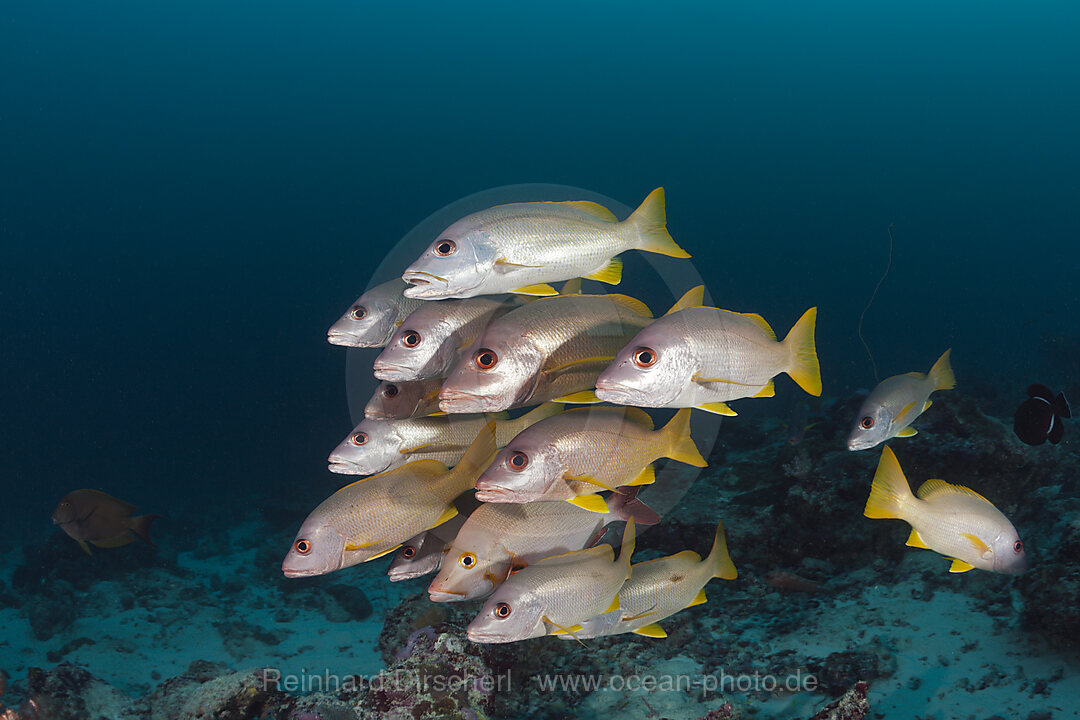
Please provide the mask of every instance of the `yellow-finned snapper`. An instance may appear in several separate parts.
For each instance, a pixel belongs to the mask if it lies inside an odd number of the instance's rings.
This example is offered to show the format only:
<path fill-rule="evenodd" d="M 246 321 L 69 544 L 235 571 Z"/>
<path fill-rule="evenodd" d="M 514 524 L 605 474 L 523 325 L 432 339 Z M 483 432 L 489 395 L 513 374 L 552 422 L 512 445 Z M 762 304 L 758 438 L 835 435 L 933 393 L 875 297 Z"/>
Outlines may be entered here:
<path fill-rule="evenodd" d="M 773 396 L 774 392 L 772 378 L 784 371 L 809 394 L 821 395 L 821 381 L 814 337 L 816 308 L 808 309 L 782 341 L 777 341 L 775 333 L 760 315 L 738 313 L 700 305 L 701 288 L 693 288 L 664 316 L 643 330 L 620 351 L 612 364 L 600 374 L 595 388 L 598 399 L 619 404 L 647 407 L 695 407 L 725 415 L 736 414 L 723 403 L 740 398 Z"/>
<path fill-rule="evenodd" d="M 391 583 L 414 579 L 437 571 L 458 532 L 468 517 L 465 513 L 460 512 L 454 518 L 405 542 L 397 551 L 387 573 Z"/>
<path fill-rule="evenodd" d="M 614 556 L 614 549 L 608 544 L 546 558 L 521 570 L 502 584 L 486 602 L 477 616 L 467 627 L 466 634 L 469 640 L 480 643 L 502 643 L 518 641 L 564 631 L 606 613 L 620 613 L 619 590 L 631 576 L 631 559 L 635 541 L 635 525 L 632 517 L 626 524 L 618 560 Z"/>
<path fill-rule="evenodd" d="M 614 494 L 606 500 L 610 511 L 605 514 L 593 513 L 564 502 L 537 502 L 522 504 L 483 504 L 471 515 L 457 535 L 437 575 L 428 588 L 430 599 L 437 602 L 462 601 L 485 597 L 506 580 L 513 569 L 523 567 L 549 556 L 581 549 L 600 540 L 607 524 L 632 518 L 641 526 L 659 523 L 659 515 L 636 498 L 637 488 L 628 488 L 626 492 Z"/>
<path fill-rule="evenodd" d="M 414 461 L 427 459 L 436 460 L 448 466 L 455 465 L 475 438 L 488 422 L 495 422 L 495 445 L 502 447 L 521 431 L 538 421 L 560 412 L 563 407 L 557 403 L 546 403 L 515 419 L 510 419 L 503 414 L 497 415 L 476 414 L 414 418 L 398 420 L 362 420 L 329 456 L 329 470 L 338 474 L 355 475 L 368 475 L 399 467 Z"/>
<path fill-rule="evenodd" d="M 622 261 L 614 256 L 632 248 L 679 258 L 691 257 L 667 233 L 664 191 L 657 187 L 628 219 L 621 222 L 605 207 L 589 201 L 519 203 L 497 206 L 466 216 L 441 232 L 422 256 L 405 270 L 402 279 L 412 285 L 405 292 L 408 297 L 427 299 L 461 298 L 509 292 L 536 295 L 555 295 L 555 291 L 548 283 L 581 277 L 617 285 L 621 281 Z"/>
<path fill-rule="evenodd" d="M 737 579 L 737 571 L 728 552 L 722 522 L 717 528 L 712 549 L 704 560 L 695 552 L 688 550 L 669 556 L 634 564 L 631 569 L 632 575 L 619 592 L 620 613 L 608 613 L 558 634 L 565 639 L 584 639 L 631 632 L 650 637 L 666 637 L 666 632 L 656 623 L 680 611 L 706 602 L 704 587 L 712 578 Z"/>
<path fill-rule="evenodd" d="M 425 380 L 400 382 L 381 382 L 365 407 L 365 418 L 373 420 L 392 420 L 441 415 L 438 405 L 438 394 L 443 382 L 443 378 L 434 378 Z"/>
<path fill-rule="evenodd" d="M 955 388 L 955 378 L 950 362 L 951 349 L 945 351 L 935 363 L 928 374 L 913 372 L 887 378 L 877 385 L 861 406 L 848 438 L 848 448 L 853 451 L 870 449 L 894 437 L 909 437 L 918 433 L 910 424 L 931 406 L 930 395 L 935 391 Z"/>
<path fill-rule="evenodd" d="M 596 401 L 591 390 L 600 371 L 607 366 L 620 348 L 653 319 L 649 310 L 641 301 L 624 295 L 590 295 L 570 294 L 536 300 L 503 316 L 489 325 L 466 356 L 459 361 L 440 390 L 440 409 L 450 413 L 497 411 L 555 399 L 567 401 Z"/>
<path fill-rule="evenodd" d="M 487 502 L 522 503 L 540 500 L 565 500 L 593 512 L 607 512 L 607 505 L 598 492 L 624 486 L 651 484 L 655 478 L 651 462 L 666 457 L 698 467 L 707 466 L 690 436 L 690 409 L 681 409 L 663 429 L 654 432 L 651 417 L 639 408 L 603 407 L 574 409 L 541 421 L 514 437 L 477 481 L 477 499 Z"/>
<path fill-rule="evenodd" d="M 351 347 L 384 347 L 404 319 L 422 304 L 422 300 L 402 295 L 407 285 L 400 279 L 396 278 L 372 288 L 359 297 L 328 331 L 329 344 Z"/>
<path fill-rule="evenodd" d="M 390 554 L 409 539 L 454 517 L 458 512 L 453 503 L 456 498 L 474 485 L 476 479 L 496 453 L 494 423 L 489 423 L 481 432 L 457 465 L 452 470 L 435 460 L 421 460 L 351 484 L 339 490 L 318 506 L 305 520 L 283 562 L 282 568 L 286 577 L 304 577 L 324 574 Z"/>
<path fill-rule="evenodd" d="M 510 311 L 521 303 L 518 299 L 505 297 L 481 297 L 459 300 L 425 303 L 406 318 L 374 362 L 374 374 L 379 380 L 406 381 L 446 376 L 461 355 L 476 339 L 492 320 Z"/>
<path fill-rule="evenodd" d="M 965 487 L 935 479 L 927 480 L 914 495 L 895 455 L 889 447 L 884 446 L 863 515 L 870 518 L 893 518 L 903 520 L 913 527 L 906 545 L 932 550 L 952 560 L 950 572 L 958 573 L 977 568 L 999 573 L 1020 574 L 1028 568 L 1028 561 L 1023 544 L 1011 522 L 984 497 Z"/>

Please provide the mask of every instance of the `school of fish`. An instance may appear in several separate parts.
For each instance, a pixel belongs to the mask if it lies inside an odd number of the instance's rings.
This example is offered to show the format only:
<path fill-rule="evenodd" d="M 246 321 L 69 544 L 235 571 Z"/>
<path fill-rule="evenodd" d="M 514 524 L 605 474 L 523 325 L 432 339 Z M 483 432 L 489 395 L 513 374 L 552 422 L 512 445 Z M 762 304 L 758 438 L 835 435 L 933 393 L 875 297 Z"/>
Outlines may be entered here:
<path fill-rule="evenodd" d="M 664 190 L 657 187 L 625 221 L 595 202 L 518 202 L 467 215 L 440 232 L 399 278 L 374 287 L 359 298 L 328 332 L 332 344 L 381 348 L 372 372 L 381 383 L 365 409 L 365 417 L 328 457 L 330 471 L 362 477 L 332 494 L 306 517 L 281 567 L 288 578 L 323 574 L 392 554 L 390 581 L 434 575 L 427 592 L 434 602 L 484 601 L 465 633 L 473 642 L 504 643 L 549 635 L 578 640 L 625 633 L 664 638 L 660 620 L 704 602 L 711 578 L 737 578 L 721 522 L 705 559 L 693 550 L 634 564 L 638 528 L 660 522 L 660 516 L 637 497 L 640 489 L 657 481 L 656 461 L 707 466 L 691 434 L 691 409 L 734 416 L 730 401 L 773 396 L 775 377 L 784 373 L 809 395 L 820 396 L 822 385 L 815 340 L 817 308 L 808 308 L 781 341 L 762 316 L 704 306 L 702 287 L 689 288 L 661 318 L 631 294 L 582 292 L 581 278 L 617 286 L 622 281 L 621 253 L 635 249 L 681 259 L 690 257 L 667 232 Z M 933 550 L 951 559 L 953 573 L 975 568 L 1018 574 L 1028 565 L 1022 542 L 1008 519 L 974 490 L 929 479 L 913 494 L 892 450 L 885 445 L 865 509 L 866 517 L 903 519 L 913 527 L 907 544 Z M 912 423 L 931 406 L 930 394 L 956 385 L 947 350 L 927 374 L 911 373 L 886 379 L 866 398 L 852 427 L 847 447 L 855 452 L 915 434 Z M 602 541 L 610 523 L 625 522 L 618 549 Z"/>

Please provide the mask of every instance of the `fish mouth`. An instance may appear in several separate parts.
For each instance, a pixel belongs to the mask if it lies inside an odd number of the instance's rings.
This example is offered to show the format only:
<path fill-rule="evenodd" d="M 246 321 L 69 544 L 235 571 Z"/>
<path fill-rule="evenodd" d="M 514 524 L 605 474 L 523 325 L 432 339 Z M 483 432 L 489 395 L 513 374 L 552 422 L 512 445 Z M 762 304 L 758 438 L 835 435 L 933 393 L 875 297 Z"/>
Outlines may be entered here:
<path fill-rule="evenodd" d="M 353 347 L 368 347 L 369 343 L 363 339 L 360 335 L 344 331 L 331 329 L 328 332 L 327 338 L 329 343 L 336 346 Z"/>
<path fill-rule="evenodd" d="M 506 636 L 480 631 L 468 630 L 466 632 L 467 637 L 471 642 L 492 644 L 497 643 L 506 643 L 514 641 Z"/>
<path fill-rule="evenodd" d="M 429 599 L 433 602 L 459 602 L 467 599 L 466 594 L 461 592 L 447 591 L 439 591 L 429 589 Z"/>
<path fill-rule="evenodd" d="M 329 459 L 328 470 L 337 474 L 352 475 L 368 475 L 373 473 L 368 472 L 366 468 L 362 469 L 355 463 L 340 459 L 332 458 Z"/>
<path fill-rule="evenodd" d="M 636 404 L 636 402 L 641 396 L 640 392 L 630 387 L 609 381 L 605 382 L 598 380 L 595 389 L 596 396 L 601 400 L 612 403 L 625 405 Z"/>
<path fill-rule="evenodd" d="M 492 397 L 444 388 L 439 393 L 439 407 L 442 412 L 452 413 L 491 412 L 503 409 Z"/>
<path fill-rule="evenodd" d="M 451 292 L 448 279 L 428 272 L 407 270 L 402 276 L 403 280 L 410 285 L 402 292 L 406 297 L 417 298 L 440 298 L 446 296 Z"/>
<path fill-rule="evenodd" d="M 291 569 L 283 567 L 283 573 L 286 578 L 295 578 L 317 576 L 323 573 L 318 570 L 313 569 L 309 570 Z"/>
<path fill-rule="evenodd" d="M 376 361 L 373 365 L 373 371 L 376 378 L 380 380 L 394 382 L 403 382 L 415 379 L 415 371 L 411 368 L 398 364 Z"/>
<path fill-rule="evenodd" d="M 483 483 L 477 483 L 475 497 L 482 502 L 506 502 L 511 494 L 508 489 L 500 486 Z"/>

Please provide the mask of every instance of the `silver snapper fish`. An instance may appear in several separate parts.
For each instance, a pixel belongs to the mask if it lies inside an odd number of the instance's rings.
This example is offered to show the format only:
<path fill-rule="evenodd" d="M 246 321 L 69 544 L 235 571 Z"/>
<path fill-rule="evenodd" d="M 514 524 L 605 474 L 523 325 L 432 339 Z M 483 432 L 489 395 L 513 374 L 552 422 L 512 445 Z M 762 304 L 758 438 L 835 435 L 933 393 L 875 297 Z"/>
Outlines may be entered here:
<path fill-rule="evenodd" d="M 372 420 L 394 420 L 439 415 L 443 415 L 438 406 L 438 394 L 444 381 L 440 377 L 425 380 L 401 382 L 381 382 L 365 407 L 365 418 Z"/>
<path fill-rule="evenodd" d="M 397 420 L 362 420 L 329 456 L 329 470 L 338 474 L 367 475 L 378 473 L 418 460 L 431 459 L 449 466 L 455 465 L 486 423 L 495 422 L 496 444 L 501 447 L 521 431 L 538 421 L 560 412 L 562 408 L 558 403 L 547 403 L 515 419 L 510 419 L 503 415 L 485 415 L 481 414 L 428 417 Z"/>
<path fill-rule="evenodd" d="M 514 437 L 497 456 L 492 464 L 477 481 L 477 499 L 487 502 L 520 503 L 542 500 L 565 500 L 591 511 L 607 512 L 607 505 L 597 492 L 624 486 L 650 484 L 655 478 L 651 463 L 663 456 L 698 467 L 707 466 L 690 436 L 690 409 L 681 409 L 663 429 L 654 432 L 651 416 L 637 408 L 605 407 L 574 409 L 541 421 Z"/>
<path fill-rule="evenodd" d="M 458 362 L 440 391 L 440 409 L 452 413 L 496 411 L 556 399 L 569 402 L 596 401 L 591 390 L 598 375 L 627 341 L 653 320 L 644 303 L 624 295 L 588 295 L 570 294 L 536 300 L 503 316 L 489 325 L 474 345 L 472 352 Z"/>
<path fill-rule="evenodd" d="M 621 281 L 622 262 L 615 256 L 631 248 L 685 259 L 691 257 L 675 243 L 667 231 L 664 192 L 657 187 L 628 219 L 620 223 L 604 206 L 585 201 L 518 203 L 498 206 L 466 216 L 440 233 L 430 247 L 403 273 L 403 280 L 413 285 L 405 291 L 407 297 L 429 299 L 460 298 L 509 292 L 537 295 L 555 295 L 555 291 L 548 283 L 581 277 L 617 285 Z"/>
<path fill-rule="evenodd" d="M 728 552 L 722 522 L 717 527 L 711 552 L 704 560 L 695 552 L 689 550 L 665 557 L 634 564 L 631 569 L 632 575 L 619 592 L 620 613 L 609 613 L 588 621 L 577 627 L 570 627 L 566 633 L 558 633 L 562 639 L 585 639 L 631 632 L 650 637 L 666 637 L 666 632 L 656 623 L 684 609 L 707 602 L 704 587 L 712 578 L 737 579 L 737 572 Z"/>
<path fill-rule="evenodd" d="M 883 450 L 863 514 L 871 518 L 894 518 L 903 520 L 913 527 L 906 545 L 932 550 L 952 560 L 951 573 L 965 572 L 975 568 L 1006 574 L 1020 574 L 1027 569 L 1028 563 L 1023 544 L 1011 522 L 985 498 L 972 490 L 937 479 L 926 480 L 914 495 L 893 451 L 886 445 Z"/>
<path fill-rule="evenodd" d="M 402 321 L 422 304 L 421 300 L 404 296 L 403 291 L 407 286 L 401 279 L 397 278 L 372 288 L 359 297 L 328 331 L 329 344 L 351 347 L 384 347 Z"/>
<path fill-rule="evenodd" d="M 955 388 L 955 378 L 950 362 L 951 349 L 945 351 L 935 363 L 927 375 L 914 372 L 887 378 L 877 385 L 861 406 L 848 438 L 848 449 L 854 451 L 872 448 L 894 437 L 912 437 L 917 431 L 910 424 L 931 406 L 930 395 L 935 391 Z"/>
<path fill-rule="evenodd" d="M 471 345 L 492 320 L 508 312 L 520 304 L 516 299 L 504 297 L 480 297 L 468 299 L 425 303 L 406 318 L 374 362 L 374 373 L 377 379 L 393 381 L 409 381 L 446 376 L 466 348 Z"/>
<path fill-rule="evenodd" d="M 732 400 L 750 397 L 771 397 L 774 393 L 772 378 L 784 371 L 809 394 L 821 395 L 821 380 L 814 339 L 816 308 L 808 309 L 781 343 L 762 317 L 707 307 L 688 307 L 689 292 L 671 311 L 642 331 L 621 350 L 615 360 L 597 379 L 596 394 L 599 399 L 619 404 L 649 407 L 695 407 L 725 415 L 735 414 L 725 403 Z"/>
<path fill-rule="evenodd" d="M 576 626 L 600 615 L 620 612 L 619 590 L 631 576 L 631 561 L 635 540 L 635 524 L 631 518 L 625 528 L 619 558 L 615 560 L 613 548 L 607 544 L 544 559 L 525 568 L 503 583 L 485 603 L 480 612 L 465 630 L 468 640 L 481 643 L 507 643 L 546 635 Z"/>
<path fill-rule="evenodd" d="M 286 577 L 304 577 L 324 574 L 383 556 L 394 551 L 404 542 L 424 531 L 442 524 L 457 515 L 454 499 L 474 486 L 475 480 L 491 461 L 496 451 L 493 424 L 489 424 L 479 434 L 459 463 L 452 470 L 435 460 L 421 460 L 351 484 L 339 490 L 318 506 L 305 520 L 283 562 L 282 569 Z"/>
<path fill-rule="evenodd" d="M 388 577 L 391 582 L 398 582 L 418 578 L 437 571 L 458 532 L 469 516 L 460 512 L 454 518 L 409 540 L 398 549 L 388 571 Z"/>
<path fill-rule="evenodd" d="M 607 524 L 633 517 L 641 525 L 657 524 L 660 519 L 657 513 L 636 498 L 636 487 L 627 492 L 613 495 L 607 500 L 609 511 L 605 514 L 593 513 L 564 502 L 539 502 L 523 504 L 483 504 L 471 515 L 456 537 L 438 574 L 428 588 L 430 599 L 436 602 L 462 601 L 484 597 L 505 581 L 513 568 L 525 566 L 546 557 L 583 548 L 600 540 Z"/>

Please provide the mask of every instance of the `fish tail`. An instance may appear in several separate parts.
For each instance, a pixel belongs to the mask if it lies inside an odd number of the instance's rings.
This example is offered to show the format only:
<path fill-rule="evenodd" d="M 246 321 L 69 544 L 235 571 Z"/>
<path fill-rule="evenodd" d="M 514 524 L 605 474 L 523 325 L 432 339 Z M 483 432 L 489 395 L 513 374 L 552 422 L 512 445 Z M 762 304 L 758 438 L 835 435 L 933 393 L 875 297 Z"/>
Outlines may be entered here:
<path fill-rule="evenodd" d="M 151 523 L 162 516 L 154 514 L 149 514 L 130 518 L 129 523 L 129 529 L 144 541 L 153 546 L 157 545 L 151 540 L 149 532 Z"/>
<path fill-rule="evenodd" d="M 639 250 L 680 258 L 688 258 L 692 256 L 676 244 L 666 228 L 666 210 L 664 189 L 660 187 L 652 191 L 625 222 L 636 231 L 638 238 L 636 246 Z"/>
<path fill-rule="evenodd" d="M 691 408 L 683 408 L 677 412 L 662 430 L 667 439 L 666 457 L 697 467 L 706 467 L 707 463 L 700 453 L 691 436 L 691 429 L 690 422 Z"/>
<path fill-rule="evenodd" d="M 657 525 L 661 519 L 658 513 L 636 497 L 639 490 L 637 486 L 620 488 L 610 496 L 609 513 L 612 521 L 634 519 L 638 525 Z"/>
<path fill-rule="evenodd" d="M 471 488 L 478 477 L 493 460 L 498 448 L 496 444 L 495 433 L 496 421 L 492 420 L 487 423 L 468 448 L 458 463 L 451 471 L 464 481 L 468 481 Z"/>
<path fill-rule="evenodd" d="M 712 548 L 705 562 L 712 568 L 713 573 L 712 577 L 717 577 L 728 580 L 737 579 L 738 573 L 729 555 L 722 521 L 717 527 Z"/>
<path fill-rule="evenodd" d="M 631 558 L 634 551 L 636 540 L 636 531 L 634 518 L 630 517 L 627 521 L 624 531 L 619 558 L 619 563 L 625 567 L 626 577 L 629 578 L 631 574 Z"/>
<path fill-rule="evenodd" d="M 928 377 L 935 390 L 944 390 L 953 389 L 956 383 L 950 360 L 951 348 L 944 352 L 940 358 L 935 363 L 929 372 Z"/>
<path fill-rule="evenodd" d="M 915 497 L 894 453 L 889 446 L 884 446 L 864 511 L 866 517 L 878 519 L 887 518 L 905 519 L 905 511 Z"/>
<path fill-rule="evenodd" d="M 817 307 L 812 307 L 806 311 L 791 329 L 782 343 L 791 354 L 787 373 L 803 390 L 814 396 L 821 396 L 822 386 L 819 361 L 816 354 L 815 331 Z"/>
<path fill-rule="evenodd" d="M 539 406 L 519 417 L 507 423 L 510 437 L 506 438 L 507 442 L 519 433 L 536 423 L 542 420 L 560 413 L 564 407 L 560 402 L 547 402 Z M 497 424 L 496 428 L 497 440 L 501 440 L 503 434 Z M 507 443 L 497 442 L 501 447 Z"/>

